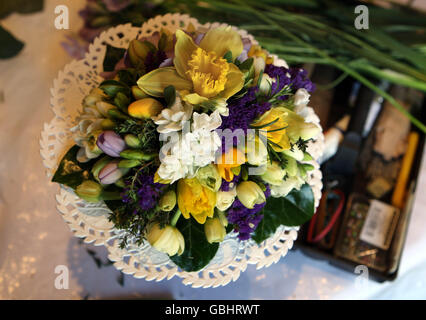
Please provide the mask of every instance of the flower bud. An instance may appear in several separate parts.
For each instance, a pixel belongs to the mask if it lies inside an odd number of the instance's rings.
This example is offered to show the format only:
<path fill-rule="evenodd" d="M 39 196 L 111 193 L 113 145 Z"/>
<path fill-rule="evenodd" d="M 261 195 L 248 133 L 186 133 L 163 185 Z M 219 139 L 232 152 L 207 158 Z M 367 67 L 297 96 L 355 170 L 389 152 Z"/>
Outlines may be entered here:
<path fill-rule="evenodd" d="M 106 165 L 111 161 L 111 158 L 107 156 L 104 156 L 96 162 L 93 166 L 91 171 L 95 179 L 99 182 L 100 182 L 99 177 L 99 173 L 103 168 Z"/>
<path fill-rule="evenodd" d="M 142 90 L 137 86 L 132 86 L 131 89 L 133 97 L 137 100 L 143 99 L 144 98 L 148 98 L 149 96 Z"/>
<path fill-rule="evenodd" d="M 145 161 L 150 160 L 156 155 L 154 154 L 147 154 L 139 150 L 134 150 L 129 149 L 122 151 L 120 154 L 120 156 L 126 159 L 133 160 L 138 160 Z"/>
<path fill-rule="evenodd" d="M 270 92 L 272 84 L 274 81 L 268 74 L 264 73 L 263 72 L 259 88 L 259 92 L 264 95 L 266 95 Z"/>
<path fill-rule="evenodd" d="M 176 254 L 181 255 L 185 248 L 185 243 L 184 239 L 182 235 L 178 229 L 167 224 L 164 228 L 160 228 L 159 223 L 153 223 L 148 227 L 148 231 L 146 237 L 147 241 L 156 249 L 162 252 L 167 253 L 170 257 Z"/>
<path fill-rule="evenodd" d="M 279 185 L 283 181 L 284 177 L 286 174 L 286 170 L 282 169 L 278 162 L 274 161 L 273 162 L 268 164 L 266 171 L 261 176 L 262 180 L 271 185 Z"/>
<path fill-rule="evenodd" d="M 106 96 L 102 90 L 98 88 L 95 88 L 90 91 L 89 95 L 85 96 L 83 100 L 83 106 L 86 107 L 91 107 L 95 106 L 98 101 L 102 101 L 103 98 L 106 97 Z"/>
<path fill-rule="evenodd" d="M 145 59 L 150 51 L 154 51 L 156 49 L 155 48 L 151 43 L 147 41 L 143 41 L 143 42 L 136 39 L 135 39 L 130 42 L 128 50 L 128 54 L 130 61 L 135 68 L 139 65 L 143 64 Z"/>
<path fill-rule="evenodd" d="M 131 159 L 133 160 L 127 159 L 123 159 L 122 161 L 121 159 L 118 165 L 119 168 L 132 168 L 140 165 L 142 163 L 138 160 Z"/>
<path fill-rule="evenodd" d="M 236 188 L 234 188 L 227 191 L 218 191 L 216 195 L 217 199 L 216 206 L 219 210 L 224 211 L 226 211 L 233 203 L 237 194 Z"/>
<path fill-rule="evenodd" d="M 99 184 L 95 182 L 90 180 L 86 180 L 76 188 L 75 192 L 79 197 L 88 202 L 98 202 L 101 200 L 102 186 Z"/>
<path fill-rule="evenodd" d="M 163 106 L 158 100 L 151 98 L 142 98 L 144 99 L 137 100 L 132 103 L 128 106 L 128 111 L 129 115 L 135 118 L 142 119 L 148 119 L 159 114 L 163 108 Z"/>
<path fill-rule="evenodd" d="M 116 126 L 115 122 L 114 122 L 110 119 L 106 118 L 108 119 L 103 119 L 101 122 L 101 126 L 103 130 L 111 130 Z"/>
<path fill-rule="evenodd" d="M 175 206 L 177 201 L 176 196 L 176 194 L 174 190 L 170 190 L 163 194 L 159 201 L 159 206 L 162 211 L 170 212 Z"/>
<path fill-rule="evenodd" d="M 298 161 L 302 161 L 304 158 L 304 154 L 302 150 L 301 151 L 297 145 L 293 145 L 293 149 L 284 150 L 281 152 L 287 156 L 291 157 Z"/>
<path fill-rule="evenodd" d="M 208 218 L 205 223 L 204 225 L 204 229 L 207 240 L 209 243 L 213 243 L 222 242 L 223 240 L 226 235 L 226 230 L 220 219 L 217 217 L 213 217 L 215 218 Z"/>
<path fill-rule="evenodd" d="M 288 175 L 292 177 L 297 175 L 298 173 L 298 169 L 297 162 L 294 158 L 284 155 L 284 157 L 287 161 L 286 166 L 286 171 Z"/>
<path fill-rule="evenodd" d="M 104 152 L 109 155 L 113 157 L 119 157 L 121 152 L 125 149 L 126 145 L 123 139 L 117 134 L 114 131 L 108 130 L 99 135 L 98 139 L 97 140 L 97 146 Z"/>
<path fill-rule="evenodd" d="M 253 209 L 256 204 L 260 204 L 265 202 L 266 198 L 264 193 L 260 187 L 253 181 L 244 181 L 237 185 L 237 196 L 240 201 L 245 207 L 249 209 Z"/>
<path fill-rule="evenodd" d="M 116 109 L 116 106 L 113 105 L 107 102 L 103 101 L 99 101 L 97 102 L 96 103 L 96 107 L 98 111 L 103 115 L 101 116 L 107 117 L 108 115 L 108 111 L 112 109 Z"/>
<path fill-rule="evenodd" d="M 199 182 L 204 186 L 215 192 L 220 188 L 222 181 L 222 179 L 216 166 L 212 164 L 210 164 L 206 166 L 201 168 L 197 170 L 196 176 Z"/>
<path fill-rule="evenodd" d="M 128 147 L 129 146 L 131 148 L 140 148 L 141 146 L 141 141 L 135 135 L 131 134 L 127 134 L 124 138 L 125 141 Z"/>
<path fill-rule="evenodd" d="M 288 195 L 293 189 L 295 189 L 299 190 L 301 186 L 305 183 L 304 180 L 297 176 L 293 177 L 289 177 L 285 180 L 279 185 L 271 185 L 271 195 L 274 197 L 284 197 Z"/>
<path fill-rule="evenodd" d="M 127 170 L 123 169 L 120 169 L 118 166 L 119 160 L 113 160 L 113 161 L 104 166 L 100 171 L 98 177 L 101 183 L 106 185 L 107 184 L 112 184 L 114 183 L 121 178 L 125 174 Z"/>

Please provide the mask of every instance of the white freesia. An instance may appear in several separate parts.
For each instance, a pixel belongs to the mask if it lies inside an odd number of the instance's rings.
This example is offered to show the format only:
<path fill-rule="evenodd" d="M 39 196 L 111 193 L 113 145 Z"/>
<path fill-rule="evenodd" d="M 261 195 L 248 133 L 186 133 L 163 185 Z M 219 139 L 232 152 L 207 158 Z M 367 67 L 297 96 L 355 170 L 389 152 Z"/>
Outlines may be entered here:
<path fill-rule="evenodd" d="M 301 177 L 297 176 L 292 176 L 294 177 L 289 177 L 279 185 L 270 185 L 271 189 L 271 195 L 274 197 L 284 197 L 288 195 L 293 189 L 300 190 L 301 187 L 305 182 Z"/>
<path fill-rule="evenodd" d="M 160 177 L 165 180 L 169 181 L 172 183 L 184 177 L 188 174 L 189 170 L 191 167 L 187 165 L 180 159 L 174 155 L 168 155 L 161 159 L 161 163 L 157 172 Z"/>
<path fill-rule="evenodd" d="M 157 116 L 152 118 L 153 122 L 158 125 L 157 130 L 160 133 L 168 133 L 172 132 L 181 131 L 186 122 L 190 120 L 193 110 L 192 105 L 186 103 L 182 101 L 180 97 L 177 94 L 174 104 L 169 108 L 163 109 L 161 113 Z"/>
<path fill-rule="evenodd" d="M 206 166 L 214 161 L 216 152 L 221 146 L 221 140 L 218 134 L 215 130 L 221 125 L 221 118 L 218 111 L 214 111 L 211 115 L 201 114 L 194 112 L 192 116 L 193 120 L 191 131 L 185 132 L 185 130 L 181 132 L 169 133 L 168 135 L 173 134 L 171 143 L 162 147 L 160 158 L 161 162 L 158 174 L 162 179 L 174 181 L 186 177 L 192 177 L 196 173 L 197 169 Z M 166 141 L 165 135 L 161 134 L 159 139 Z"/>
<path fill-rule="evenodd" d="M 297 90 L 294 96 L 294 106 L 297 107 L 306 107 L 310 100 L 310 95 L 306 89 L 302 88 L 301 88 Z"/>
<path fill-rule="evenodd" d="M 102 90 L 98 88 L 94 88 L 83 100 L 83 112 L 78 116 L 77 120 L 78 124 L 70 129 L 73 134 L 73 137 L 77 145 L 81 147 L 77 154 L 77 160 L 81 162 L 86 162 L 99 156 L 102 152 L 96 145 L 97 132 L 98 134 L 102 128 L 102 124 L 105 119 L 108 110 L 115 107 L 103 101 L 106 96 Z"/>
<path fill-rule="evenodd" d="M 222 211 L 226 211 L 233 203 L 237 194 L 236 188 L 234 187 L 235 188 L 228 190 L 230 191 L 218 191 L 216 195 L 217 199 L 216 207 L 220 210 Z"/>

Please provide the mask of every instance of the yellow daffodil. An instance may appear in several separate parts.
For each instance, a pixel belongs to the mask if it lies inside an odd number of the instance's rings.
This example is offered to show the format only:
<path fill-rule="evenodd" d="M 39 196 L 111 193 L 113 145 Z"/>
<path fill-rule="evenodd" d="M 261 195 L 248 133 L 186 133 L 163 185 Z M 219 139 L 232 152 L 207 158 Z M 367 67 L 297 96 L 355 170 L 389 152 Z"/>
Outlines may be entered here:
<path fill-rule="evenodd" d="M 206 187 L 202 186 L 196 178 L 189 179 L 182 179 L 178 181 L 177 191 L 178 201 L 178 206 L 181 211 L 183 216 L 188 220 L 191 214 L 195 220 L 200 224 L 204 224 L 207 217 L 213 217 L 216 203 L 216 193 Z"/>
<path fill-rule="evenodd" d="M 236 148 L 228 149 L 228 152 L 222 154 L 220 160 L 217 164 L 217 167 L 222 178 L 229 182 L 233 180 L 235 171 L 238 171 L 238 168 L 246 161 L 245 156 L 243 152 Z"/>
<path fill-rule="evenodd" d="M 181 30 L 176 30 L 176 38 L 174 66 L 161 68 L 154 70 L 140 78 L 137 83 L 140 89 L 151 96 L 158 97 L 162 97 L 164 90 L 167 86 L 173 85 L 180 94 L 183 100 L 191 104 L 196 105 L 210 100 L 225 101 L 243 88 L 244 80 L 244 76 L 237 66 L 223 58 L 226 53 L 230 51 L 234 59 L 240 55 L 243 49 L 243 45 L 240 37 L 237 32 L 228 27 L 219 27 L 221 28 L 211 29 L 206 33 L 199 46 L 195 44 L 191 37 Z"/>

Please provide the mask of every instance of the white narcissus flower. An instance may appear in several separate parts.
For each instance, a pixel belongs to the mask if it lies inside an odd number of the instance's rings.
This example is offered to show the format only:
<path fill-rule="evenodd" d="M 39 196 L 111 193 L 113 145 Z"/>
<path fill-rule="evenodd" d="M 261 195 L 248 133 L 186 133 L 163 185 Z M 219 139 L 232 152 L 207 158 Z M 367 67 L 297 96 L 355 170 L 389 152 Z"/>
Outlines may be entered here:
<path fill-rule="evenodd" d="M 161 159 L 161 163 L 157 172 L 160 177 L 165 180 L 169 181 L 172 183 L 186 176 L 189 171 L 189 167 L 182 162 L 177 156 L 173 155 L 168 155 Z"/>
<path fill-rule="evenodd" d="M 301 187 L 305 182 L 301 177 L 297 176 L 292 176 L 294 177 L 289 177 L 279 185 L 270 185 L 271 189 L 271 196 L 276 197 L 284 197 L 288 195 L 293 189 L 300 190 Z"/>
<path fill-rule="evenodd" d="M 306 107 L 310 100 L 310 95 L 306 89 L 302 88 L 301 88 L 297 90 L 294 96 L 294 106 L 297 107 Z"/>
<path fill-rule="evenodd" d="M 221 146 L 221 140 L 218 134 L 215 130 L 221 125 L 221 118 L 217 110 L 210 115 L 206 114 L 199 114 L 195 112 L 192 114 L 193 121 L 190 132 L 176 132 L 176 136 L 168 147 L 168 150 L 162 150 L 162 157 L 160 157 L 161 163 L 158 172 L 160 179 L 175 181 L 185 177 L 192 177 L 196 172 L 198 168 L 203 167 L 215 161 L 215 153 Z M 159 137 L 163 141 L 167 141 L 163 137 Z"/>
<path fill-rule="evenodd" d="M 190 120 L 192 113 L 193 109 L 191 105 L 183 102 L 177 94 L 174 104 L 169 108 L 163 109 L 161 113 L 157 116 L 152 118 L 153 122 L 158 125 L 157 130 L 160 133 L 168 133 L 172 132 L 181 131 L 186 122 Z"/>
<path fill-rule="evenodd" d="M 235 188 L 228 190 L 230 191 L 218 191 L 216 195 L 217 199 L 216 207 L 220 210 L 222 211 L 226 211 L 233 203 L 237 194 L 236 188 L 234 187 Z"/>

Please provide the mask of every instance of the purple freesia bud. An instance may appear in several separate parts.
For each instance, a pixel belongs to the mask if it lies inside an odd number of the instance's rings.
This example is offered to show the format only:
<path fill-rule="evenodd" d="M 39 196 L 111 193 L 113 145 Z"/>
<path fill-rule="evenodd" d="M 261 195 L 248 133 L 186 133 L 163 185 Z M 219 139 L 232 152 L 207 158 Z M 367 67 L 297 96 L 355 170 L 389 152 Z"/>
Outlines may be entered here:
<path fill-rule="evenodd" d="M 104 152 L 108 155 L 112 156 L 113 157 L 119 157 L 121 152 L 126 148 L 126 145 L 124 140 L 117 134 L 113 131 L 109 130 L 102 133 L 98 136 L 97 142 L 97 146 Z"/>
<path fill-rule="evenodd" d="M 103 167 L 99 173 L 98 177 L 100 182 L 103 184 L 112 184 L 119 180 L 123 175 L 124 173 L 118 166 L 119 160 L 114 160 Z"/>

